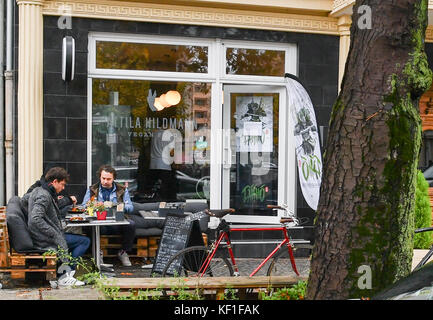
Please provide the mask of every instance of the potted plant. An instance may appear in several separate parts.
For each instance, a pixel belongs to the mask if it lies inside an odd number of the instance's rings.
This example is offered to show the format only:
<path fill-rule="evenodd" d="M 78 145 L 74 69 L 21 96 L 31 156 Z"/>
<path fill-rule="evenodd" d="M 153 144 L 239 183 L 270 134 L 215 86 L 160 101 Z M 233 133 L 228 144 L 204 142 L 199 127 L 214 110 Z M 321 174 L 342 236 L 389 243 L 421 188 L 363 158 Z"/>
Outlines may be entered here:
<path fill-rule="evenodd" d="M 87 210 L 90 216 L 94 216 L 94 212 L 96 212 L 96 215 L 99 220 L 105 220 L 106 215 L 107 213 L 103 202 L 97 201 L 94 196 L 86 203 Z"/>

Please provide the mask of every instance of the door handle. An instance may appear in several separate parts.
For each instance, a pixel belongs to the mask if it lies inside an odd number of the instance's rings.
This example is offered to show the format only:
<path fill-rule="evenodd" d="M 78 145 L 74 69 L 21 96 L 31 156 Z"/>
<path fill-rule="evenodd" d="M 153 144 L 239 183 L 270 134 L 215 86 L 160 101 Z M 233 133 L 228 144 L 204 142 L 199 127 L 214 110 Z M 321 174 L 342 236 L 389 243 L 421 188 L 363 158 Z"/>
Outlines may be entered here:
<path fill-rule="evenodd" d="M 223 156 L 223 168 L 226 169 L 230 169 L 231 167 L 231 153 L 230 138 L 230 134 L 228 137 L 226 131 L 224 135 Z"/>

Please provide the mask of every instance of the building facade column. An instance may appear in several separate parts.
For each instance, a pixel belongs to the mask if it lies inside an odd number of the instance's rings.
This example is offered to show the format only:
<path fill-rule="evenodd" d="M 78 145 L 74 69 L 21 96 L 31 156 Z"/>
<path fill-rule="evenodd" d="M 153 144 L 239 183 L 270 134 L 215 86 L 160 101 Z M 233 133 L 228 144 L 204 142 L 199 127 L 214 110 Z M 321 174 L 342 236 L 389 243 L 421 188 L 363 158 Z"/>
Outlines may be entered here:
<path fill-rule="evenodd" d="M 17 143 L 18 161 L 18 195 L 22 196 L 31 185 L 41 176 L 43 169 L 43 27 L 42 0 L 17 0 L 19 15 L 18 72 L 18 97 L 17 101 L 18 109 L 17 113 L 18 131 Z"/>
<path fill-rule="evenodd" d="M 352 20 L 350 15 L 343 15 L 338 18 L 337 24 L 340 37 L 339 58 L 339 66 L 338 87 L 338 91 L 340 91 L 344 73 L 346 61 L 348 56 L 350 45 L 350 29 Z"/>

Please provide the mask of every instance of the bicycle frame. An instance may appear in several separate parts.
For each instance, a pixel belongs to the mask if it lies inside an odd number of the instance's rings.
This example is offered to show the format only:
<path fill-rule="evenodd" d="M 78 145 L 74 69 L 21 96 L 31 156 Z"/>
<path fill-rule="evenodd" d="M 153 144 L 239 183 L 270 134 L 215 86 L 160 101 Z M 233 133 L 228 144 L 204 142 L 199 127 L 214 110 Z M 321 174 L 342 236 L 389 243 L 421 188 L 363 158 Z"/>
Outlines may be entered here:
<path fill-rule="evenodd" d="M 249 228 L 231 228 L 229 232 L 236 231 L 282 231 L 284 235 L 284 239 L 275 248 L 260 264 L 249 276 L 251 277 L 255 275 L 273 256 L 283 245 L 287 245 L 290 259 L 293 271 L 299 276 L 293 254 L 292 246 L 288 234 L 286 226 L 279 226 L 277 227 Z M 223 239 L 226 240 L 227 248 L 229 252 L 230 258 L 236 273 L 239 273 L 231 245 L 230 239 L 226 231 L 221 231 L 216 242 L 213 243 L 210 251 L 198 273 L 200 277 L 204 275 L 211 261 L 215 255 L 217 250 Z"/>

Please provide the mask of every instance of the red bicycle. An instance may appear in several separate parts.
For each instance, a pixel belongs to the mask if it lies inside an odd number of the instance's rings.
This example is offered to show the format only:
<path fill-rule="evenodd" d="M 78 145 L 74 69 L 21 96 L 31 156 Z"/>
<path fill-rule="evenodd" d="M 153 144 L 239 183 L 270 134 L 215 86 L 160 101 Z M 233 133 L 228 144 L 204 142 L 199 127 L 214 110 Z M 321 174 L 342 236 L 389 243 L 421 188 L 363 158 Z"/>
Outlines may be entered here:
<path fill-rule="evenodd" d="M 299 275 L 293 254 L 293 245 L 287 229 L 299 225 L 299 221 L 294 214 L 289 211 L 285 206 L 280 206 L 268 205 L 268 208 L 284 210 L 285 214 L 280 220 L 280 224 L 276 225 L 262 226 L 242 226 L 230 225 L 223 218 L 215 230 L 216 234 L 215 239 L 209 247 L 201 246 L 194 246 L 183 249 L 170 258 L 162 273 L 162 276 L 197 276 L 201 277 L 210 276 L 240 276 L 239 269 L 234 255 L 230 238 L 230 232 L 249 231 L 282 231 L 283 236 L 281 240 L 274 249 L 260 263 L 249 276 L 254 276 L 266 263 L 272 259 L 267 271 L 267 276 L 276 275 L 288 275 L 290 271 L 288 263 L 290 262 L 291 268 L 299 277 Z M 199 213 L 215 217 L 222 218 L 226 215 L 235 211 L 234 209 L 229 209 L 225 210 L 206 210 Z"/>

